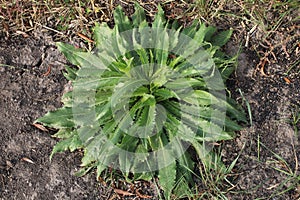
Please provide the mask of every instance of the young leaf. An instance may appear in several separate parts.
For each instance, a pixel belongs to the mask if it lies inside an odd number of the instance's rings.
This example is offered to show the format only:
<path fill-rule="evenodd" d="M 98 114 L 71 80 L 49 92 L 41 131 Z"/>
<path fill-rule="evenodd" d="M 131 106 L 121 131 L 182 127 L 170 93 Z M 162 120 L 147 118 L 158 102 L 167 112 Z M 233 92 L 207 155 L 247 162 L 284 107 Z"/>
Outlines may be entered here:
<path fill-rule="evenodd" d="M 159 173 L 158 176 L 159 180 L 159 184 L 164 191 L 164 195 L 167 200 L 171 199 L 172 190 L 173 190 L 175 186 L 176 174 L 176 162 L 174 162 L 172 163 L 166 167 L 159 169 Z"/>
<path fill-rule="evenodd" d="M 114 14 L 114 21 L 118 28 L 119 32 L 122 32 L 128 30 L 132 28 L 132 26 L 127 16 L 125 16 L 124 12 L 123 14 L 122 8 L 123 7 L 119 6 L 115 9 Z"/>
<path fill-rule="evenodd" d="M 164 12 L 160 5 L 158 7 L 158 12 L 156 16 L 155 17 L 152 27 L 154 28 L 153 33 L 154 31 L 152 41 L 154 42 L 155 46 L 155 51 L 156 62 L 160 68 L 161 65 L 165 65 L 168 57 L 169 38 L 168 33 L 167 31 L 163 31 L 163 30 L 167 30 L 167 26 L 165 25 L 166 21 L 164 16 Z"/>
<path fill-rule="evenodd" d="M 133 22 L 133 26 L 136 28 L 138 28 L 140 25 L 141 24 L 146 21 L 146 17 L 144 9 L 136 2 L 134 4 L 135 11 L 132 17 Z"/>
<path fill-rule="evenodd" d="M 164 12 L 161 6 L 159 4 L 158 7 L 158 11 L 156 15 L 155 16 L 154 22 L 152 24 L 153 27 L 156 28 L 164 28 L 165 26 L 166 18 L 165 20 Z"/>

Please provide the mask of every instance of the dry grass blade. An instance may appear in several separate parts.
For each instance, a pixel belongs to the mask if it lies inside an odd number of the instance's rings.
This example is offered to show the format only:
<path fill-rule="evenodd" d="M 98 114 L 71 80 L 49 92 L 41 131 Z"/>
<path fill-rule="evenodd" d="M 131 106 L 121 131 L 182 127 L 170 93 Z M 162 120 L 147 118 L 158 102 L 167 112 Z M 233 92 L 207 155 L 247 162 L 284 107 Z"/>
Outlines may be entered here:
<path fill-rule="evenodd" d="M 36 123 L 32 124 L 32 125 L 41 130 L 45 132 L 49 132 L 49 130 L 42 125 L 37 123 Z"/>
<path fill-rule="evenodd" d="M 141 194 L 139 191 L 139 189 L 135 189 L 137 190 L 135 191 L 137 195 L 141 198 L 143 198 L 147 199 L 152 198 L 152 196 L 146 195 Z"/>
<path fill-rule="evenodd" d="M 125 196 L 133 196 L 134 194 L 127 191 L 126 191 L 119 189 L 114 189 L 115 192 L 120 195 Z"/>
<path fill-rule="evenodd" d="M 22 158 L 21 159 L 21 160 L 32 164 L 35 164 L 35 162 L 34 162 L 28 158 L 24 157 Z"/>

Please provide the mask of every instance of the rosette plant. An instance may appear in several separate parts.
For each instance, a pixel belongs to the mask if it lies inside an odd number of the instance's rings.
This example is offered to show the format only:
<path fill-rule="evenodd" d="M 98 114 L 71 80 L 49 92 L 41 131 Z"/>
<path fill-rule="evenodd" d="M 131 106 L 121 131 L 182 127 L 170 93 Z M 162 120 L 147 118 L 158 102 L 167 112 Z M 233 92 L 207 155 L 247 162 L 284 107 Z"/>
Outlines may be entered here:
<path fill-rule="evenodd" d="M 117 7 L 114 13 L 115 27 L 111 28 L 105 23 L 98 25 L 94 28 L 95 49 L 89 52 L 76 48 L 69 44 L 57 43 L 58 48 L 75 67 L 66 67 L 65 77 L 72 82 L 73 89 L 62 96 L 63 107 L 49 113 L 35 121 L 59 130 L 53 137 L 62 138 L 54 147 L 51 157 L 54 153 L 70 150 L 83 149 L 84 153 L 82 160 L 82 175 L 91 169 L 96 168 L 98 177 L 108 168 L 121 171 L 128 181 L 139 179 L 150 180 L 154 177 L 158 177 L 158 182 L 166 198 L 170 198 L 175 186 L 186 187 L 192 187 L 194 183 L 192 176 L 197 159 L 208 164 L 214 156 L 209 144 L 218 141 L 232 139 L 235 131 L 240 129 L 238 121 L 245 121 L 244 113 L 239 109 L 235 102 L 226 96 L 224 90 L 224 82 L 232 72 L 234 68 L 235 59 L 227 56 L 221 51 L 221 47 L 229 40 L 232 30 L 217 32 L 216 28 L 197 22 L 186 28 L 180 27 L 176 21 L 172 23 L 165 19 L 163 10 L 160 6 L 152 24 L 147 23 L 144 9 L 135 3 L 135 12 L 130 19 L 123 13 L 121 7 Z"/>

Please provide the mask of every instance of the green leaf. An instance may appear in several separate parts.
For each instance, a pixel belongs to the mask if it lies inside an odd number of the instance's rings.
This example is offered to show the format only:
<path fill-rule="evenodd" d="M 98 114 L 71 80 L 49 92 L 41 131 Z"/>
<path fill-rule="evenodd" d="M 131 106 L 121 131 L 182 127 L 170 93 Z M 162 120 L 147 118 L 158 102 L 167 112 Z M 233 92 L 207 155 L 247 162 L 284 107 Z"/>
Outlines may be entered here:
<path fill-rule="evenodd" d="M 179 56 L 173 59 L 170 59 L 169 62 L 168 66 L 173 69 L 177 67 L 179 64 L 184 62 L 185 60 L 183 57 Z M 181 70 L 180 68 L 179 70 Z M 177 69 L 178 71 L 178 68 Z"/>
<path fill-rule="evenodd" d="M 192 130 L 192 128 L 187 125 L 183 124 L 185 123 L 180 123 L 180 125 L 178 127 L 178 131 L 177 133 L 181 140 L 182 139 L 184 141 L 191 142 L 195 141 L 195 139 L 196 131 Z"/>
<path fill-rule="evenodd" d="M 81 166 L 87 166 L 96 161 L 98 161 L 104 164 L 113 163 L 117 160 L 118 160 L 116 149 L 114 149 L 111 143 L 112 141 L 111 139 L 109 143 L 106 136 L 102 134 L 99 134 L 85 147 L 85 152 L 84 156 L 81 161 L 82 162 Z"/>
<path fill-rule="evenodd" d="M 154 20 L 152 24 L 152 27 L 157 28 L 164 28 L 165 26 L 166 18 L 165 20 L 164 12 L 161 6 L 159 4 L 158 6 L 158 11 L 154 18 Z"/>
<path fill-rule="evenodd" d="M 95 135 L 100 133 L 101 129 L 97 123 L 98 122 L 91 122 L 89 123 L 94 123 L 94 125 L 84 126 L 81 127 L 77 129 L 77 133 L 80 138 L 80 139 L 84 145 L 86 145 L 91 141 L 92 141 L 95 136 Z"/>
<path fill-rule="evenodd" d="M 139 25 L 138 31 L 135 29 L 133 32 L 133 42 L 135 49 L 144 49 L 146 47 L 151 47 L 150 43 L 151 44 L 153 44 L 152 38 L 152 34 L 150 30 L 151 30 L 148 26 L 147 22 L 144 21 L 144 22 Z"/>
<path fill-rule="evenodd" d="M 77 149 L 82 148 L 82 144 L 81 140 L 77 134 L 73 137 L 72 136 L 72 140 L 70 144 L 69 145 L 69 150 L 72 152 L 76 150 Z"/>
<path fill-rule="evenodd" d="M 199 23 L 196 19 L 195 21 L 193 21 L 192 25 L 184 29 L 183 28 L 182 34 L 183 34 L 191 38 L 194 38 L 194 36 L 197 30 Z"/>
<path fill-rule="evenodd" d="M 198 157 L 204 162 L 206 162 L 204 163 L 210 162 L 207 158 L 211 150 L 212 149 L 208 149 L 201 143 L 198 141 L 194 140 L 192 141 L 191 142 L 191 143 L 196 152 Z"/>
<path fill-rule="evenodd" d="M 205 24 L 203 22 L 200 26 L 200 27 L 196 32 L 193 38 L 193 41 L 195 41 L 199 44 L 202 44 L 204 40 L 207 30 L 207 28 Z"/>
<path fill-rule="evenodd" d="M 164 195 L 167 200 L 171 199 L 172 190 L 173 190 L 175 186 L 176 174 L 176 162 L 174 162 L 172 163 L 166 167 L 159 169 L 158 176 L 159 180 L 159 184 L 163 190 L 164 191 Z M 168 155 L 163 155 L 166 156 Z M 167 158 L 166 159 L 167 161 Z"/>
<path fill-rule="evenodd" d="M 106 65 L 104 64 L 100 58 L 93 54 L 89 52 L 83 52 L 79 49 L 77 49 L 71 45 L 58 42 L 57 45 L 58 49 L 63 53 L 72 64 L 83 67 L 88 68 L 93 68 L 101 70 L 106 69 Z"/>
<path fill-rule="evenodd" d="M 161 103 L 168 113 L 169 114 L 175 117 L 176 117 L 180 118 L 181 114 L 181 110 L 179 105 L 180 104 L 174 101 L 165 101 L 161 102 Z"/>
<path fill-rule="evenodd" d="M 135 90 L 141 86 L 145 85 L 150 82 L 146 81 L 148 80 L 141 79 L 139 80 L 131 80 L 127 82 L 121 84 L 117 87 L 116 87 L 114 92 L 111 98 L 112 106 L 113 107 L 117 105 L 118 104 L 122 104 L 122 97 L 128 95 L 132 96 L 131 95 Z"/>
<path fill-rule="evenodd" d="M 52 151 L 50 156 L 50 160 L 51 160 L 54 154 L 58 152 L 63 152 L 69 150 L 72 152 L 73 151 L 79 148 L 82 148 L 82 144 L 80 139 L 79 138 L 77 134 L 74 134 L 74 137 L 71 137 L 63 140 L 57 143 L 54 147 Z"/>
<path fill-rule="evenodd" d="M 125 16 L 124 12 L 123 14 L 122 8 L 123 7 L 119 6 L 115 9 L 114 14 L 114 21 L 117 26 L 117 27 L 120 33 L 121 32 L 128 30 L 132 28 L 132 26 L 127 16 Z"/>
<path fill-rule="evenodd" d="M 91 166 L 89 167 L 84 167 L 80 169 L 80 170 L 75 173 L 75 177 L 76 176 L 80 177 L 86 175 L 89 171 L 90 173 L 91 169 L 95 166 Z"/>
<path fill-rule="evenodd" d="M 58 109 L 55 111 L 48 112 L 47 114 L 40 118 L 35 121 L 36 122 L 38 122 L 50 127 L 59 128 L 70 128 L 74 127 L 73 116 L 72 108 L 68 107 L 65 107 Z"/>
<path fill-rule="evenodd" d="M 102 172 L 107 168 L 106 166 L 101 164 L 101 162 L 98 162 L 97 165 L 97 177 L 101 177 Z"/>
<path fill-rule="evenodd" d="M 181 29 L 181 27 L 179 28 L 175 31 L 174 32 L 174 33 L 170 31 L 171 34 L 169 34 L 170 47 L 170 51 L 174 51 L 174 49 L 177 45 L 179 41 L 179 37 Z"/>
<path fill-rule="evenodd" d="M 153 178 L 153 174 L 149 172 L 145 172 L 143 173 L 135 173 L 134 176 L 134 180 L 140 180 L 151 181 Z"/>
<path fill-rule="evenodd" d="M 123 149 L 130 152 L 134 152 L 136 148 L 139 141 L 137 138 L 130 135 L 124 134 L 124 138 L 123 136 L 122 140 L 118 146 Z"/>
<path fill-rule="evenodd" d="M 212 121 L 217 124 L 221 125 L 225 125 L 225 126 L 228 130 L 235 131 L 239 130 L 242 128 L 236 122 L 232 120 L 227 116 L 225 116 L 225 111 L 218 110 L 213 108 L 205 107 L 203 107 L 195 105 L 182 104 L 180 105 L 182 112 L 192 115 L 196 117 L 200 117 L 206 120 L 211 121 Z M 220 116 L 224 116 L 225 117 L 225 121 L 223 117 Z"/>
<path fill-rule="evenodd" d="M 217 141 L 233 139 L 233 137 L 230 133 L 230 132 L 223 131 L 221 127 L 211 122 L 200 120 L 199 123 L 199 127 L 201 128 L 202 134 L 201 136 L 197 136 L 196 138 L 201 141 Z"/>
<path fill-rule="evenodd" d="M 63 94 L 61 101 L 64 105 L 64 107 L 72 107 L 73 103 L 73 92 L 69 91 L 71 92 L 65 92 L 67 93 Z"/>
<path fill-rule="evenodd" d="M 130 81 L 126 83 L 123 87 L 118 88 L 113 94 L 110 101 L 112 109 L 114 110 L 115 117 L 115 121 L 117 122 L 120 129 L 127 130 L 132 123 L 132 116 L 134 116 L 136 111 L 140 106 L 139 103 L 128 112 L 126 106 L 128 103 L 129 98 L 133 96 L 131 95 L 137 87 L 144 84 L 146 82 L 143 80 L 137 80 L 135 81 Z M 147 99 L 147 97 L 151 97 L 146 95 L 145 99 L 141 99 L 141 103 L 145 103 Z"/>
<path fill-rule="evenodd" d="M 147 51 L 145 49 L 141 48 L 142 49 L 137 49 L 136 51 L 138 54 L 140 58 L 141 63 L 140 63 L 141 65 L 145 65 L 149 63 L 149 57 Z"/>
<path fill-rule="evenodd" d="M 106 23 L 102 23 L 101 25 L 97 24 L 94 28 L 94 39 L 96 43 L 96 46 L 99 51 L 102 51 L 104 46 L 105 48 L 106 46 L 105 44 L 108 39 L 109 41 L 113 32 Z"/>
<path fill-rule="evenodd" d="M 62 139 L 66 139 L 72 137 L 74 133 L 72 130 L 73 129 L 65 128 L 60 128 L 62 129 L 58 129 L 60 130 L 52 136 L 54 137 Z"/>
<path fill-rule="evenodd" d="M 126 172 L 130 172 L 131 168 L 133 164 L 133 157 L 128 149 L 124 149 L 126 151 L 120 151 L 119 156 L 119 160 L 120 168 L 123 169 L 123 173 Z M 130 147 L 135 146 L 129 143 L 132 142 L 133 138 L 131 137 L 129 140 L 127 139 L 124 140 L 128 140 L 124 142 L 123 140 L 122 145 L 123 149 L 125 147 L 125 145 L 126 143 L 128 148 L 128 146 Z M 128 138 L 131 136 L 124 136 Z M 132 144 L 136 144 L 138 142 L 136 142 Z M 137 141 L 136 138 L 135 140 Z"/>
<path fill-rule="evenodd" d="M 225 124 L 226 130 L 231 131 L 236 131 L 241 130 L 242 127 L 235 121 L 231 120 L 230 118 L 226 116 L 225 120 Z"/>
<path fill-rule="evenodd" d="M 155 48 L 155 52 L 156 64 L 158 64 L 158 67 L 164 66 L 166 65 L 169 54 L 168 50 L 169 44 L 169 37 L 167 33 L 168 32 L 163 31 L 163 32 L 159 29 L 157 29 L 157 34 L 155 40 L 155 44 L 156 44 Z"/>
<path fill-rule="evenodd" d="M 146 21 L 146 17 L 144 9 L 136 2 L 134 4 L 135 11 L 132 17 L 133 22 L 133 26 L 136 28 L 138 28 L 140 25 L 141 24 L 145 22 Z"/>
<path fill-rule="evenodd" d="M 77 76 L 76 72 L 78 71 L 70 67 L 66 66 L 65 65 L 66 72 L 63 73 L 67 80 L 73 81 L 75 80 Z"/>
<path fill-rule="evenodd" d="M 208 26 L 206 32 L 206 34 L 204 40 L 209 42 L 210 40 L 211 42 L 211 39 L 214 34 L 217 30 L 216 28 L 212 26 Z"/>
<path fill-rule="evenodd" d="M 121 56 L 124 56 L 128 49 L 130 49 L 130 47 L 127 41 L 130 41 L 131 39 L 131 37 L 130 32 L 120 33 L 120 28 L 119 30 L 118 25 L 115 25 L 114 31 L 112 35 L 112 45 L 111 45 L 115 59 L 117 59 Z M 130 55 L 130 52 L 129 53 Z"/>
<path fill-rule="evenodd" d="M 228 29 L 230 30 L 226 30 L 218 33 L 214 36 L 213 36 L 211 41 L 212 45 L 215 45 L 221 47 L 226 44 L 229 40 L 233 32 L 233 29 Z"/>
<path fill-rule="evenodd" d="M 181 89 L 186 89 L 186 90 L 190 89 L 190 90 L 195 87 L 203 87 L 207 84 L 202 79 L 188 78 L 184 78 L 178 77 L 177 79 L 167 82 L 165 85 L 166 88 L 171 89 L 177 91 Z M 182 96 L 180 95 L 177 93 L 178 96 Z"/>
<path fill-rule="evenodd" d="M 200 118 L 195 118 L 187 114 L 182 114 L 182 119 L 180 120 L 184 123 L 180 125 L 178 130 L 179 136 L 181 136 L 183 140 L 190 142 L 194 140 L 201 141 L 201 142 L 210 141 L 216 141 L 232 139 L 232 133 L 224 131 L 221 126 L 218 125 Z"/>
<path fill-rule="evenodd" d="M 74 58 L 76 59 L 80 66 L 86 68 L 86 70 L 92 70 L 97 72 L 100 73 L 107 69 L 107 66 L 103 63 L 101 58 L 97 56 L 96 55 L 89 52 L 76 52 L 78 53 L 74 53 Z M 91 72 L 90 75 L 93 75 Z"/>
<path fill-rule="evenodd" d="M 194 170 L 194 164 L 196 164 L 192 161 L 191 156 L 189 153 L 185 152 L 178 160 L 178 165 L 179 171 L 178 169 L 179 177 L 184 177 L 184 181 L 185 179 L 189 184 L 193 185 L 194 182 L 192 177 L 192 173 Z"/>
<path fill-rule="evenodd" d="M 191 189 L 189 185 L 191 183 L 187 180 L 186 180 L 184 176 L 181 176 L 178 180 L 176 184 L 176 186 L 173 191 L 176 196 L 177 197 L 181 199 L 181 198 L 185 198 L 192 199 L 192 197 L 193 191 L 192 193 Z"/>
<path fill-rule="evenodd" d="M 139 116 L 138 122 L 141 127 L 140 132 L 143 136 L 152 135 L 154 127 L 155 127 L 156 108 L 156 106 L 155 105 L 151 105 L 149 106 L 145 106 L 140 117 Z"/>
<path fill-rule="evenodd" d="M 154 91 L 154 95 L 156 96 L 158 102 L 161 101 L 168 100 L 166 99 L 174 98 L 179 99 L 179 98 L 175 92 L 167 88 L 160 88 L 162 89 L 158 89 Z"/>
<path fill-rule="evenodd" d="M 73 64 L 78 66 L 80 65 L 78 61 L 77 62 L 77 58 L 76 54 L 83 51 L 81 50 L 83 49 L 76 48 L 73 46 L 69 44 L 66 44 L 61 42 L 57 42 L 56 45 L 57 46 L 59 51 L 62 52 L 67 59 L 67 60 Z"/>
<path fill-rule="evenodd" d="M 135 164 L 133 165 L 138 164 L 138 162 L 147 162 L 147 161 L 149 154 L 148 152 L 149 146 L 147 142 L 148 141 L 144 142 L 143 142 L 138 145 L 135 152 L 136 154 L 137 160 L 136 158 L 136 163 L 133 163 Z M 140 139 L 143 140 L 145 139 Z"/>
<path fill-rule="evenodd" d="M 166 21 L 164 16 L 164 12 L 160 5 L 158 5 L 158 12 L 156 16 L 152 25 L 154 32 L 153 34 L 152 34 L 154 38 L 152 38 L 153 41 L 155 45 L 155 54 L 156 64 L 158 64 L 158 67 L 163 66 L 166 64 L 168 56 L 169 38 L 167 31 L 167 26 L 165 25 Z"/>
<path fill-rule="evenodd" d="M 192 38 L 194 38 L 194 36 L 197 30 L 199 23 L 195 20 L 191 26 L 186 28 L 182 30 L 181 35 L 179 37 L 178 42 L 176 46 L 173 51 L 175 54 L 179 55 L 183 55 L 187 48 L 189 48 L 189 45 Z"/>
<path fill-rule="evenodd" d="M 235 103 L 234 103 L 232 99 L 227 98 L 227 101 L 226 108 L 228 112 L 229 114 L 230 112 L 231 117 L 238 120 L 238 121 L 247 122 L 247 117 L 246 119 L 245 113 L 235 107 L 240 107 Z"/>
<path fill-rule="evenodd" d="M 183 100 L 190 104 L 197 105 L 208 106 L 206 105 L 218 104 L 219 102 L 220 101 L 216 98 L 210 93 L 203 90 L 194 90 L 191 95 L 188 96 Z"/>

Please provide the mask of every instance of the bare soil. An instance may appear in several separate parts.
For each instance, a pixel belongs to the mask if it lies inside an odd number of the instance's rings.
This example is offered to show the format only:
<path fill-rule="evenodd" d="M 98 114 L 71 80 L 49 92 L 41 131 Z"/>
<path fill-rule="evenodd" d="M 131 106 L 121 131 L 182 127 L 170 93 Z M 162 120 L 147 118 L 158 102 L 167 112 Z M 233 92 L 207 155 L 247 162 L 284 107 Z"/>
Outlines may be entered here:
<path fill-rule="evenodd" d="M 37 29 L 27 37 L 19 36 L 7 38 L 2 34 L 0 38 L 0 178 L 0 200 L 21 199 L 27 200 L 58 199 L 82 200 L 111 199 L 126 198 L 114 193 L 113 189 L 107 186 L 102 181 L 97 181 L 93 172 L 83 177 L 77 177 L 73 174 L 79 169 L 82 152 L 56 154 L 50 163 L 49 156 L 53 146 L 58 141 L 50 136 L 54 131 L 44 132 L 33 125 L 34 120 L 48 112 L 61 106 L 60 99 L 63 93 L 69 86 L 63 75 L 64 66 L 67 62 L 55 46 L 55 36 Z M 224 142 L 223 147 L 223 160 L 228 166 L 239 154 L 239 158 L 231 176 L 228 177 L 233 185 L 225 195 L 230 199 L 254 199 L 258 198 L 278 200 L 282 199 L 291 200 L 299 199 L 300 194 L 299 179 L 287 179 L 293 176 L 283 172 L 291 170 L 294 174 L 299 176 L 300 148 L 300 123 L 293 125 L 292 116 L 297 107 L 300 108 L 300 65 L 295 66 L 287 73 L 293 63 L 299 59 L 300 38 L 297 37 L 287 43 L 288 54 L 279 46 L 271 50 L 276 56 L 276 62 L 271 54 L 267 56 L 272 61 L 263 69 L 266 77 L 257 67 L 261 60 L 254 49 L 243 48 L 239 58 L 239 63 L 236 71 L 228 83 L 231 94 L 247 111 L 247 106 L 242 97 L 241 92 L 250 105 L 252 117 L 252 125 L 239 132 L 235 140 Z M 224 48 L 227 52 L 232 54 L 238 51 L 241 40 L 240 32 L 236 31 L 232 41 Z M 142 193 L 154 197 L 151 199 L 159 199 L 152 186 L 139 182 L 135 187 L 140 188 Z M 300 35 L 299 30 L 288 33 L 284 36 Z M 292 189 L 282 194 L 279 193 L 293 185 Z M 231 22 L 226 25 L 222 24 L 221 28 L 230 28 Z M 167 7 L 167 13 L 171 14 L 175 10 Z M 280 161 L 276 155 L 281 156 L 286 162 Z M 77 39 L 71 43 L 82 45 Z M 140 199 L 137 194 L 129 199 Z M 128 14 L 133 12 L 127 7 Z M 282 42 L 279 35 L 278 43 Z M 253 44 L 260 41 L 253 40 Z M 185 20 L 187 25 L 190 19 Z M 183 8 L 178 8 L 180 13 Z M 263 50 L 261 45 L 258 50 Z M 297 127 L 299 132 L 294 132 Z M 259 30 L 256 34 L 260 34 Z"/>

